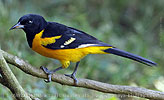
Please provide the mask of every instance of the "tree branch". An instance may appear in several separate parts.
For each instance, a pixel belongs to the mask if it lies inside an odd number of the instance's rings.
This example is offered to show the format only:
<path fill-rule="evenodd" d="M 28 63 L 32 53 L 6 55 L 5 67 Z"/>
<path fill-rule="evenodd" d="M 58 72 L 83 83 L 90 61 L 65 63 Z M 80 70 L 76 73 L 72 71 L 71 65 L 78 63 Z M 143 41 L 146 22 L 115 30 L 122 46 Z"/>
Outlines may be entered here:
<path fill-rule="evenodd" d="M 94 81 L 95 80 L 82 79 L 78 79 L 78 84 L 76 85 L 74 85 L 74 81 L 70 78 L 63 75 L 57 74 L 53 74 L 52 77 L 52 81 L 59 83 L 63 85 L 73 86 L 78 87 L 86 88 L 90 89 L 95 90 L 106 93 L 118 94 L 131 96 L 135 96 L 149 99 L 160 100 L 164 100 L 164 92 L 161 92 L 147 89 L 138 87 L 126 86 L 116 85 L 108 84 L 100 82 Z M 0 51 L 2 53 L 7 62 L 13 65 L 14 65 L 26 73 L 36 77 L 41 78 L 47 79 L 47 76 L 42 70 L 32 66 L 18 57 L 7 53 L 1 50 Z"/>
<path fill-rule="evenodd" d="M 10 69 L 8 65 L 3 57 L 2 53 L 0 51 L 0 72 L 2 76 L 1 79 L 2 84 L 8 87 L 14 95 L 17 100 L 31 100 L 31 99 L 28 95 L 23 89 L 20 85 L 16 78 Z"/>

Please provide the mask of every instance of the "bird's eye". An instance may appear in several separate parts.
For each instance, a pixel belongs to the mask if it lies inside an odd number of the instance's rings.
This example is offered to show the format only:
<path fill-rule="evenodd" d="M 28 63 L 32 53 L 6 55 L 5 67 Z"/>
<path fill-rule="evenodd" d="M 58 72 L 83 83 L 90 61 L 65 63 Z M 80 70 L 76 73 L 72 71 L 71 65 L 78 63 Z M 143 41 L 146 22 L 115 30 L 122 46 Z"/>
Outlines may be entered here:
<path fill-rule="evenodd" d="M 34 22 L 30 20 L 27 22 L 30 23 L 30 24 Z"/>

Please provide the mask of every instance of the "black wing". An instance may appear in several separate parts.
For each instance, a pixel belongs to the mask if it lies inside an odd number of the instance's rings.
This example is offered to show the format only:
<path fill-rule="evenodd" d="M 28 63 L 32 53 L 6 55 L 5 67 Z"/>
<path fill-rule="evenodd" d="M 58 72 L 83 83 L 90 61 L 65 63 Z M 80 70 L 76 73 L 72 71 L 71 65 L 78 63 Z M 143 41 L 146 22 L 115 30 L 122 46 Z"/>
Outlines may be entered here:
<path fill-rule="evenodd" d="M 49 37 L 57 36 L 61 35 L 62 36 L 59 40 L 58 38 L 55 43 L 49 44 L 43 47 L 45 47 L 51 49 L 71 49 L 84 47 L 93 46 L 112 46 L 110 45 L 109 45 L 98 40 L 94 37 L 88 34 L 87 34 L 84 32 L 71 27 L 68 27 L 64 25 L 57 23 L 53 22 L 49 22 L 49 23 L 44 32 L 42 36 L 42 38 Z M 70 40 L 72 39 L 72 41 L 71 42 L 67 42 Z"/>

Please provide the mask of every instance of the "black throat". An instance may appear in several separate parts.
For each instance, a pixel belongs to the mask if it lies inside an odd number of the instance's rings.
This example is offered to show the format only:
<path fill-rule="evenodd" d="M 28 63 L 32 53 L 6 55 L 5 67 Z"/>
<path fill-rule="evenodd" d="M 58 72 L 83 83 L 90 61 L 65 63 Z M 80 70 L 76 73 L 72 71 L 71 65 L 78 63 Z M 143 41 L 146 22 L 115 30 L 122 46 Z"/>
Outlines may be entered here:
<path fill-rule="evenodd" d="M 30 48 L 32 48 L 32 43 L 35 36 L 35 33 L 34 35 L 32 34 L 29 35 L 28 33 L 28 35 L 26 34 L 27 41 Z"/>
<path fill-rule="evenodd" d="M 27 41 L 30 48 L 32 48 L 33 39 L 35 38 L 35 35 L 42 31 L 42 30 L 46 28 L 47 24 L 46 26 L 41 28 L 37 31 L 35 31 L 33 32 L 24 30 L 24 31 L 26 34 Z"/>
<path fill-rule="evenodd" d="M 26 36 L 28 43 L 29 47 L 32 48 L 33 39 L 34 39 L 36 34 L 37 34 L 47 27 L 47 22 L 45 21 L 43 22 L 41 22 L 43 23 L 37 26 L 40 26 L 34 29 L 35 28 L 25 29 L 24 30 L 25 34 L 26 32 Z M 33 30 L 30 30 L 31 29 Z"/>

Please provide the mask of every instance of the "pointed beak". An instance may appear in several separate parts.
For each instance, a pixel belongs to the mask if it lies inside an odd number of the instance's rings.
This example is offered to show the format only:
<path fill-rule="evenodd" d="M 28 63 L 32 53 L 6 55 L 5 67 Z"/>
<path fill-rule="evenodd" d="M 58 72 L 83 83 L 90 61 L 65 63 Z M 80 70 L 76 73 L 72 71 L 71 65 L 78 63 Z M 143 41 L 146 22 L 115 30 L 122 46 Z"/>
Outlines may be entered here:
<path fill-rule="evenodd" d="M 9 30 L 16 29 L 23 29 L 24 27 L 24 25 L 21 25 L 19 21 L 18 23 L 11 27 Z"/>

